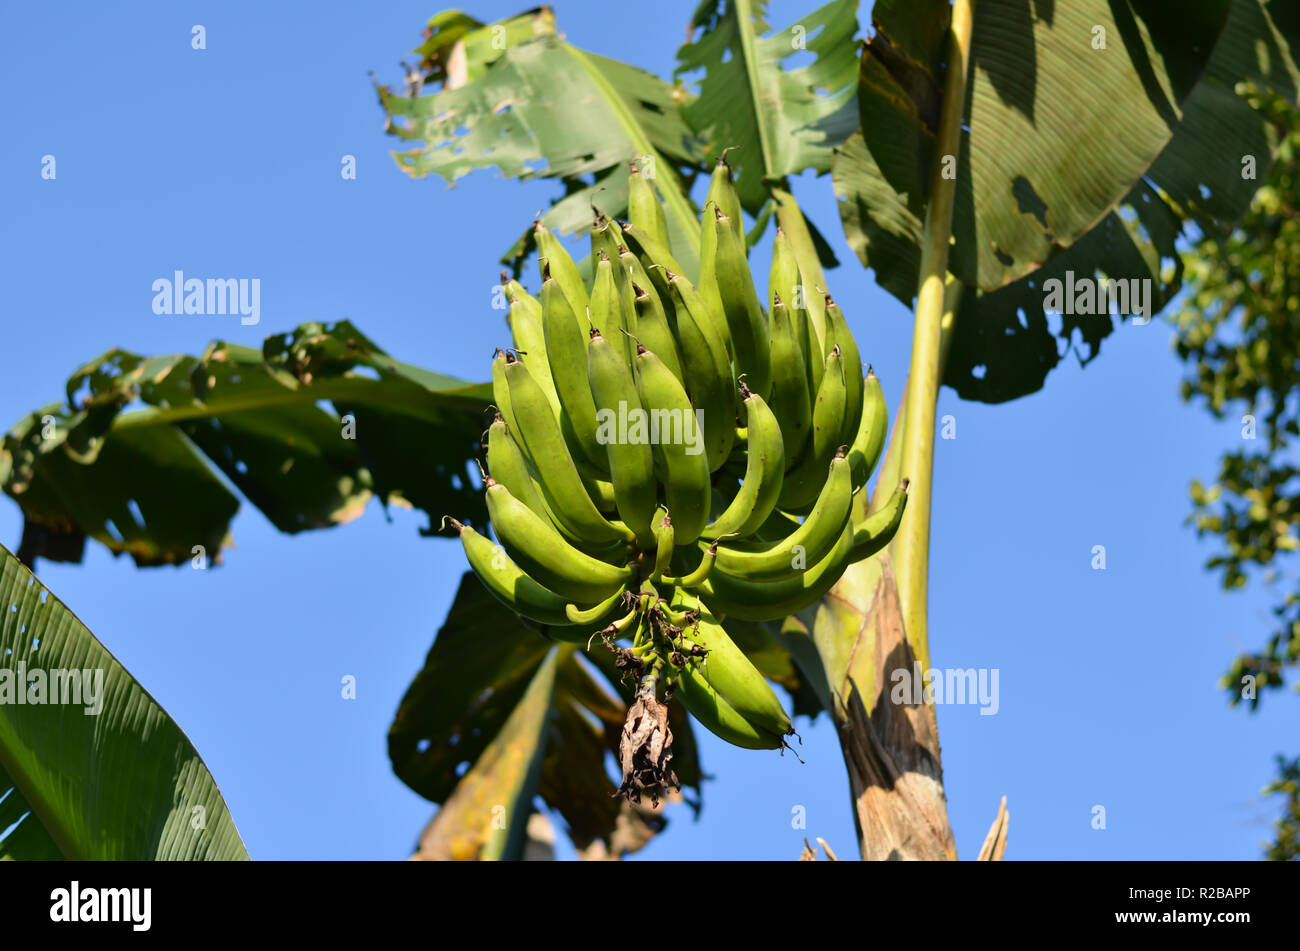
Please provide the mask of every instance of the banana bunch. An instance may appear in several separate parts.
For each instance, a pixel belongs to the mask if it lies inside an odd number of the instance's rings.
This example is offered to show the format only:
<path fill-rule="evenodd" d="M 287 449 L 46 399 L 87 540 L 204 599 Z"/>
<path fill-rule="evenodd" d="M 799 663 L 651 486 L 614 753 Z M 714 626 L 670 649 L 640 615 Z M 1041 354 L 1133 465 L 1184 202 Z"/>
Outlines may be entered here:
<path fill-rule="evenodd" d="M 774 620 L 807 608 L 826 594 L 849 565 L 880 550 L 896 532 L 906 504 L 906 479 L 877 513 L 855 519 L 854 497 L 879 461 L 889 417 L 879 381 L 863 364 L 841 309 L 822 289 L 806 287 L 788 236 L 777 230 L 765 308 L 750 273 L 740 205 L 725 156 L 715 168 L 701 216 L 701 275 L 693 285 L 673 255 L 664 214 L 651 182 L 632 167 L 628 222 L 597 215 L 591 231 L 591 285 L 558 238 L 539 222 L 535 227 L 542 281 L 538 297 L 504 275 L 513 348 L 496 350 L 491 375 L 497 412 L 487 433 L 486 503 L 496 541 L 452 519 L 472 569 L 497 599 L 554 638 L 589 645 L 597 635 L 616 653 L 618 666 L 645 687 L 670 690 L 706 728 L 739 747 L 784 748 L 791 721 L 766 680 L 727 634 L 721 619 Z M 810 293 L 822 295 L 825 307 L 807 307 Z"/>

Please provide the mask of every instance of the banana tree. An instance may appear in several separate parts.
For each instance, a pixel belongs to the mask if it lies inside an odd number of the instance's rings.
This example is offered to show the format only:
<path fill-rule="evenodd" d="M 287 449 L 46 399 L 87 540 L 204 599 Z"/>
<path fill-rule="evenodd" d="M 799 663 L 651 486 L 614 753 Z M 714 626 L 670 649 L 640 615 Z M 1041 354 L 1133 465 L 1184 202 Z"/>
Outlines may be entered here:
<path fill-rule="evenodd" d="M 891 488 L 905 475 L 913 486 L 900 532 L 888 550 L 851 567 L 821 603 L 778 622 L 728 628 L 762 673 L 791 692 L 795 715 L 828 712 L 841 740 L 864 858 L 953 858 L 933 705 L 889 701 L 890 674 L 930 665 L 927 623 L 929 517 L 937 390 L 946 383 L 964 398 L 998 403 L 1035 391 L 1071 348 L 1087 363 L 1122 318 L 1148 319 L 1179 290 L 1179 235 L 1230 226 L 1255 190 L 1242 157 L 1263 175 L 1279 141 L 1274 128 L 1237 93 L 1244 82 L 1297 99 L 1296 16 L 1266 0 L 1214 0 L 1187 10 L 1092 0 L 1031 11 L 1016 0 L 877 0 L 862 31 L 852 3 L 839 0 L 775 29 L 759 2 L 706 0 L 694 12 L 672 83 L 567 43 L 548 8 L 487 24 L 457 11 L 432 18 L 404 90 L 376 87 L 392 133 L 405 143 L 394 158 L 407 174 L 455 179 L 477 168 L 555 180 L 562 193 L 540 221 L 557 234 L 587 229 L 594 208 L 613 218 L 627 214 L 629 164 L 644 170 L 663 199 L 665 229 L 687 277 L 699 277 L 698 182 L 725 152 L 755 243 L 775 220 L 791 244 L 803 285 L 824 291 L 835 254 L 795 201 L 788 181 L 804 171 L 830 172 L 849 249 L 917 316 L 907 385 L 876 485 Z M 78 560 L 86 535 L 145 564 L 184 559 L 198 537 L 218 554 L 237 500 L 213 489 L 193 524 L 152 496 L 138 459 L 195 481 L 199 451 L 286 532 L 346 521 L 369 494 L 487 524 L 470 459 L 478 457 L 489 390 L 399 365 L 351 327 L 308 326 L 253 353 L 215 343 L 202 358 L 107 356 L 73 375 L 67 399 L 22 421 L 0 447 L 0 477 L 26 514 L 23 555 Z M 390 731 L 390 755 L 399 778 L 442 807 L 420 840 L 422 858 L 518 856 L 536 796 L 561 816 L 583 854 L 616 855 L 638 848 L 664 824 L 661 811 L 615 801 L 603 763 L 618 750 L 624 710 L 637 702 L 608 654 L 547 641 L 495 603 L 469 574 Z M 698 804 L 699 768 L 688 719 L 675 700 L 666 711 L 683 799 Z M 293 493 L 277 493 L 275 474 L 285 445 L 311 457 Z M 1097 306 L 1096 290 L 1122 280 L 1139 282 L 1121 310 Z M 371 414 L 364 441 L 339 449 L 336 433 L 355 412 Z M 1004 801 L 979 857 L 1002 857 L 1008 824 Z M 532 228 L 501 257 L 520 276 L 538 230 Z M 886 505 L 888 491 L 856 500 L 863 518 Z M 807 295 L 813 327 L 825 328 L 824 297 Z M 491 656 L 461 648 L 473 638 L 499 640 Z M 437 446 L 438 459 L 410 458 L 406 445 Z M 788 60 L 807 51 L 813 62 L 791 69 Z M 122 412 L 136 398 L 151 409 Z"/>

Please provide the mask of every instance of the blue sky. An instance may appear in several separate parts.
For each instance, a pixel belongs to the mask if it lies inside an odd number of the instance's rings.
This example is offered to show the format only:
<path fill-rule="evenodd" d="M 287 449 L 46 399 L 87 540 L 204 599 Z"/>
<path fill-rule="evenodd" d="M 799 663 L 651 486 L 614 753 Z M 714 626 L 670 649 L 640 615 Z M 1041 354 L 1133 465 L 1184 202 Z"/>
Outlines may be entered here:
<path fill-rule="evenodd" d="M 58 397 L 72 369 L 115 345 L 141 353 L 199 352 L 214 336 L 250 345 L 304 321 L 348 318 L 400 360 L 479 380 L 507 330 L 489 301 L 499 255 L 556 190 L 480 172 L 448 190 L 439 180 L 412 181 L 395 167 L 368 71 L 391 83 L 436 4 L 378 3 L 81 6 L 77 14 L 33 3 L 13 9 L 0 41 L 4 149 L 0 153 L 0 426 Z M 1011 812 L 1009 858 L 1256 858 L 1275 809 L 1259 797 L 1277 751 L 1293 751 L 1295 700 L 1271 695 L 1258 716 L 1227 709 L 1216 683 L 1234 653 L 1263 642 L 1270 602 L 1259 590 L 1224 595 L 1202 566 L 1210 551 L 1185 525 L 1188 481 L 1213 476 L 1217 454 L 1239 438 L 1239 428 L 1182 405 L 1167 323 L 1120 327 L 1086 370 L 1068 356 L 1040 394 L 998 407 L 964 403 L 945 390 L 938 412 L 955 416 L 957 438 L 937 443 L 931 606 L 933 664 L 999 670 L 1000 710 L 984 717 L 974 705 L 938 709 L 948 800 L 960 854 L 974 855 L 1004 793 Z M 418 537 L 425 516 L 378 510 L 347 526 L 291 539 L 246 504 L 233 525 L 237 544 L 219 570 L 139 569 L 91 544 L 83 566 L 40 564 L 39 574 L 179 721 L 207 761 L 254 858 L 404 858 L 434 808 L 395 779 L 386 758 L 385 731 L 447 608 L 464 563 L 458 545 Z M 652 858 L 795 858 L 804 835 L 824 837 L 843 856 L 855 852 L 844 768 L 829 725 L 800 723 L 803 760 L 733 749 L 701 732 L 708 782 L 701 820 L 671 809 L 669 829 L 641 854 Z M 839 231 L 829 179 L 802 179 L 795 192 L 846 262 L 828 280 L 895 406 L 910 351 L 910 315 L 854 262 Z M 638 5 L 559 2 L 559 25 L 575 44 L 667 75 L 693 4 L 674 3 L 650 16 Z M 244 327 L 232 318 L 154 316 L 150 283 L 175 271 L 261 278 L 261 325 Z M 16 548 L 21 514 L 9 500 L 0 505 L 0 543 Z M 469 7 L 482 20 L 499 18 L 527 5 L 492 2 Z M 206 26 L 207 50 L 190 49 L 191 26 Z M 357 677 L 357 700 L 340 699 L 342 676 Z M 339 177 L 343 155 L 356 155 L 357 180 Z M 41 180 L 41 157 L 56 156 L 57 180 Z M 1106 546 L 1107 569 L 1091 569 L 1093 545 Z M 1106 808 L 1106 829 L 1091 828 L 1094 806 Z M 795 807 L 806 809 L 807 830 L 791 828 Z"/>

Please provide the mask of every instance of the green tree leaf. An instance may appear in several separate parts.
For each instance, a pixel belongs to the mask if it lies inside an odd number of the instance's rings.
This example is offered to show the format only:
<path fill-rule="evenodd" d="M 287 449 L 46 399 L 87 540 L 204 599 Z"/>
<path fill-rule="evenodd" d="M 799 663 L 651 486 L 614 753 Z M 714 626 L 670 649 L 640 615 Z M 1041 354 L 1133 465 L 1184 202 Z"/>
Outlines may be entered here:
<path fill-rule="evenodd" d="M 0 860 L 229 860 L 249 858 L 220 792 L 199 755 L 180 728 L 60 600 L 52 595 L 11 552 L 0 546 Z"/>

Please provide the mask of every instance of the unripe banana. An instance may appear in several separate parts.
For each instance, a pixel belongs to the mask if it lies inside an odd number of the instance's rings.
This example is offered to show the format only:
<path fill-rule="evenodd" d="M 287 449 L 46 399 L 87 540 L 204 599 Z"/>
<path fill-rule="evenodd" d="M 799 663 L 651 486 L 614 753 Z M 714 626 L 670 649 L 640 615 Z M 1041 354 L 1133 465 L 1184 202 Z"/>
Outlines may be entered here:
<path fill-rule="evenodd" d="M 842 353 L 846 387 L 845 404 L 840 442 L 845 445 L 852 443 L 860 427 L 864 396 L 864 383 L 860 350 L 842 312 L 828 292 L 825 296 L 826 326 L 826 348 L 828 353 L 837 345 Z"/>
<path fill-rule="evenodd" d="M 744 476 L 739 489 L 728 506 L 702 533 L 704 538 L 715 539 L 725 535 L 736 534 L 743 538 L 752 536 L 774 511 L 782 489 L 784 476 L 785 454 L 779 422 L 761 397 L 751 392 L 742 380 L 740 390 L 748 418 L 746 464 Z"/>
<path fill-rule="evenodd" d="M 847 390 L 842 355 L 838 346 L 834 346 L 826 361 L 826 367 L 812 412 L 812 432 L 801 459 L 786 475 L 779 503 L 780 509 L 790 512 L 801 512 L 814 502 L 825 480 L 826 467 L 837 452 L 846 445 L 841 441 Z"/>
<path fill-rule="evenodd" d="M 884 446 L 889 423 L 888 409 L 879 380 L 869 367 L 864 383 L 863 406 L 859 429 L 852 443 L 848 456 L 853 472 L 853 481 L 855 488 L 863 486 L 874 469 Z"/>
<path fill-rule="evenodd" d="M 668 270 L 666 274 L 677 318 L 677 336 L 681 343 L 680 353 L 685 380 L 685 387 L 695 407 L 703 410 L 703 438 L 709 472 L 719 469 L 729 456 L 735 436 L 735 386 L 724 340 L 717 331 L 718 320 L 709 310 L 702 296 L 683 276 Z"/>
<path fill-rule="evenodd" d="M 652 517 L 652 527 L 655 543 L 655 556 L 654 567 L 651 579 L 656 580 L 668 574 L 675 548 L 674 532 L 669 512 L 665 506 L 659 505 Z"/>
<path fill-rule="evenodd" d="M 502 278 L 509 302 L 508 321 L 516 354 L 523 361 L 547 396 L 558 420 L 561 413 L 561 408 L 548 361 L 542 317 L 542 304 L 524 289 L 517 281 L 507 280 L 507 276 L 503 271 Z"/>
<path fill-rule="evenodd" d="M 510 429 L 514 432 L 519 431 L 512 407 L 505 372 L 508 356 L 505 350 L 496 348 L 492 365 L 492 379 L 493 397 L 498 411 L 504 418 Z"/>
<path fill-rule="evenodd" d="M 769 317 L 750 273 L 741 207 L 725 157 L 714 170 L 701 222 L 700 277 L 693 284 L 668 247 L 667 223 L 651 182 L 634 172 L 629 182 L 629 221 L 624 227 L 597 212 L 591 230 L 590 290 L 582 283 L 576 264 L 555 235 L 538 223 L 536 236 L 544 280 L 539 301 L 503 274 L 514 351 L 497 351 L 493 362 L 493 393 L 499 412 L 485 436 L 491 475 L 484 474 L 488 508 L 499 546 L 456 522 L 471 566 L 496 597 L 547 636 L 589 648 L 598 640 L 616 650 L 618 670 L 638 680 L 638 696 L 656 695 L 656 685 L 673 691 L 704 726 L 738 746 L 778 749 L 790 727 L 789 715 L 755 666 L 738 648 L 720 622 L 723 616 L 767 622 L 802 610 L 822 598 L 854 561 L 877 553 L 896 533 L 907 503 L 904 481 L 880 511 L 853 522 L 854 493 L 866 483 L 882 452 L 889 418 L 878 380 L 860 371 L 860 353 L 841 312 L 819 288 L 807 288 L 792 244 L 780 229 L 769 275 Z M 791 198 L 778 196 L 779 215 L 795 231 L 798 211 Z M 799 295 L 816 290 L 816 328 Z"/>
<path fill-rule="evenodd" d="M 597 213 L 591 227 L 591 243 L 590 266 L 594 275 L 602 253 L 608 255 L 613 262 L 618 260 L 618 248 L 623 241 L 621 229 L 614 220 L 601 213 Z"/>
<path fill-rule="evenodd" d="M 797 575 L 824 557 L 835 545 L 851 515 L 853 491 L 850 466 L 844 456 L 836 454 L 829 468 L 829 474 L 811 512 L 799 527 L 782 540 L 765 547 L 742 550 L 726 546 L 718 551 L 717 570 L 742 580 L 777 580 Z"/>
<path fill-rule="evenodd" d="M 714 281 L 720 309 L 724 314 L 737 373 L 744 374 L 750 390 L 765 398 L 769 394 L 771 383 L 770 331 L 748 266 L 743 237 L 737 237 L 729 219 L 719 211 L 712 222 L 716 245 Z"/>
<path fill-rule="evenodd" d="M 646 433 L 637 442 L 630 438 L 636 434 L 631 425 L 621 433 L 621 420 L 642 419 L 644 413 L 634 378 L 618 349 L 598 330 L 593 330 L 587 356 L 587 374 L 591 392 L 597 405 L 597 412 L 606 420 L 598 427 L 597 436 L 606 451 L 615 505 L 620 518 L 635 534 L 642 547 L 649 550 L 656 542 L 650 525 L 657 503 L 657 483 L 654 472 L 653 453 Z M 607 259 L 601 262 L 607 268 L 609 264 Z"/>
<path fill-rule="evenodd" d="M 449 521 L 458 532 L 469 563 L 477 576 L 492 595 L 511 611 L 540 623 L 554 625 L 570 625 L 566 610 L 568 600 L 539 584 L 522 571 L 509 557 L 503 549 L 470 527 L 448 517 L 443 524 Z"/>
<path fill-rule="evenodd" d="M 603 255 L 597 264 L 591 296 L 590 313 L 592 325 L 619 350 L 622 350 L 625 326 L 622 307 L 622 298 L 615 273 L 615 267 L 611 259 Z"/>
<path fill-rule="evenodd" d="M 585 367 L 590 325 L 585 311 L 580 315 L 575 313 L 557 280 L 548 274 L 542 285 L 543 322 L 547 355 L 551 373 L 563 412 L 559 418 L 561 429 L 569 448 L 603 473 L 606 462 L 604 452 L 596 437 L 597 420 L 595 403 L 584 373 L 575 373 L 575 368 Z"/>
<path fill-rule="evenodd" d="M 680 672 L 674 686 L 674 695 L 700 724 L 724 741 L 745 749 L 762 750 L 782 749 L 786 745 L 783 737 L 762 730 L 744 718 L 720 696 L 696 666 L 689 666 Z"/>
<path fill-rule="evenodd" d="M 707 579 L 711 572 L 716 560 L 718 542 L 714 541 L 706 549 L 698 565 L 687 574 L 678 577 L 664 576 L 660 579 L 666 584 L 672 585 L 687 590 L 694 590 Z"/>
<path fill-rule="evenodd" d="M 793 732 L 789 717 L 764 677 L 739 648 L 712 614 L 692 598 L 693 606 L 701 609 L 698 624 L 683 633 L 692 641 L 707 650 L 707 655 L 693 663 L 716 692 L 742 717 L 762 731 L 780 736 Z M 683 606 L 675 601 L 674 606 Z"/>
<path fill-rule="evenodd" d="M 607 599 L 589 608 L 583 609 L 571 603 L 567 604 L 565 610 L 568 621 L 574 625 L 587 625 L 600 623 L 612 615 L 618 607 L 624 603 L 628 585 L 624 584 Z"/>
<path fill-rule="evenodd" d="M 824 356 L 823 349 L 810 322 L 807 311 L 807 294 L 820 293 L 805 285 L 793 246 L 784 231 L 778 226 L 774 242 L 769 282 L 769 297 L 772 307 L 778 294 L 785 305 L 805 362 L 803 366 L 808 393 L 815 394 L 820 386 Z"/>
<path fill-rule="evenodd" d="M 571 309 L 578 314 L 585 314 L 589 302 L 585 284 L 576 264 L 557 236 L 538 220 L 535 226 L 535 236 L 538 249 L 539 260 L 544 280 L 548 272 L 556 280 L 569 302 Z"/>
<path fill-rule="evenodd" d="M 635 323 L 634 337 L 658 356 L 680 382 L 684 378 L 676 341 L 661 302 L 653 286 L 648 280 L 643 284 L 637 279 L 631 282 L 634 293 Z M 635 341 L 631 347 L 635 359 Z"/>
<path fill-rule="evenodd" d="M 710 183 L 705 202 L 705 210 L 711 203 L 717 207 L 730 223 L 737 237 L 743 244 L 746 239 L 744 232 L 741 203 L 735 187 L 731 168 L 726 159 L 726 153 L 732 148 L 723 149 L 711 174 Z"/>
<path fill-rule="evenodd" d="M 489 516 L 503 546 L 520 568 L 547 588 L 566 598 L 584 604 L 603 601 L 633 578 L 633 570 L 627 567 L 619 568 L 597 559 L 572 546 L 547 522 L 510 494 L 509 490 L 489 477 L 485 484 Z"/>
<path fill-rule="evenodd" d="M 629 194 L 628 217 L 631 222 L 641 228 L 659 244 L 669 250 L 671 247 L 665 215 L 651 182 L 634 162 L 631 166 L 629 181 Z"/>
<path fill-rule="evenodd" d="M 908 479 L 904 478 L 884 506 L 854 527 L 852 557 L 853 562 L 863 560 L 877 553 L 892 541 L 901 523 L 907 501 Z"/>
<path fill-rule="evenodd" d="M 802 349 L 783 299 L 775 294 L 772 307 L 770 345 L 772 381 L 770 405 L 780 424 L 784 443 L 787 469 L 791 468 L 798 460 L 810 433 L 811 425 L 811 409 Z"/>
<path fill-rule="evenodd" d="M 693 407 L 680 383 L 657 356 L 642 345 L 638 345 L 636 358 L 638 388 L 642 405 L 654 421 L 658 419 L 654 453 L 661 461 L 664 472 L 665 501 L 672 518 L 676 545 L 689 545 L 697 539 L 708 521 L 711 487 L 707 456 L 699 444 L 698 426 Z M 688 432 L 697 436 L 692 445 L 685 438 Z M 664 428 L 669 430 L 665 439 Z"/>
<path fill-rule="evenodd" d="M 530 473 L 527 461 L 521 448 L 514 440 L 502 415 L 499 411 L 488 431 L 487 454 L 489 472 L 494 479 L 508 488 L 512 494 L 531 509 L 549 520 L 551 516 L 539 488 Z"/>
<path fill-rule="evenodd" d="M 700 587 L 700 595 L 714 613 L 743 620 L 763 621 L 795 614 L 816 603 L 832 588 L 852 561 L 853 525 L 847 521 L 835 548 L 819 562 L 803 572 L 785 580 L 758 582 L 737 578 L 716 569 Z"/>
<path fill-rule="evenodd" d="M 540 486 L 553 515 L 574 534 L 597 546 L 621 540 L 631 540 L 635 535 L 625 526 L 612 524 L 603 517 L 590 497 L 544 395 L 523 364 L 507 356 L 504 372 L 511 407 L 517 423 L 510 432 L 521 434 L 523 446 L 537 473 Z"/>

